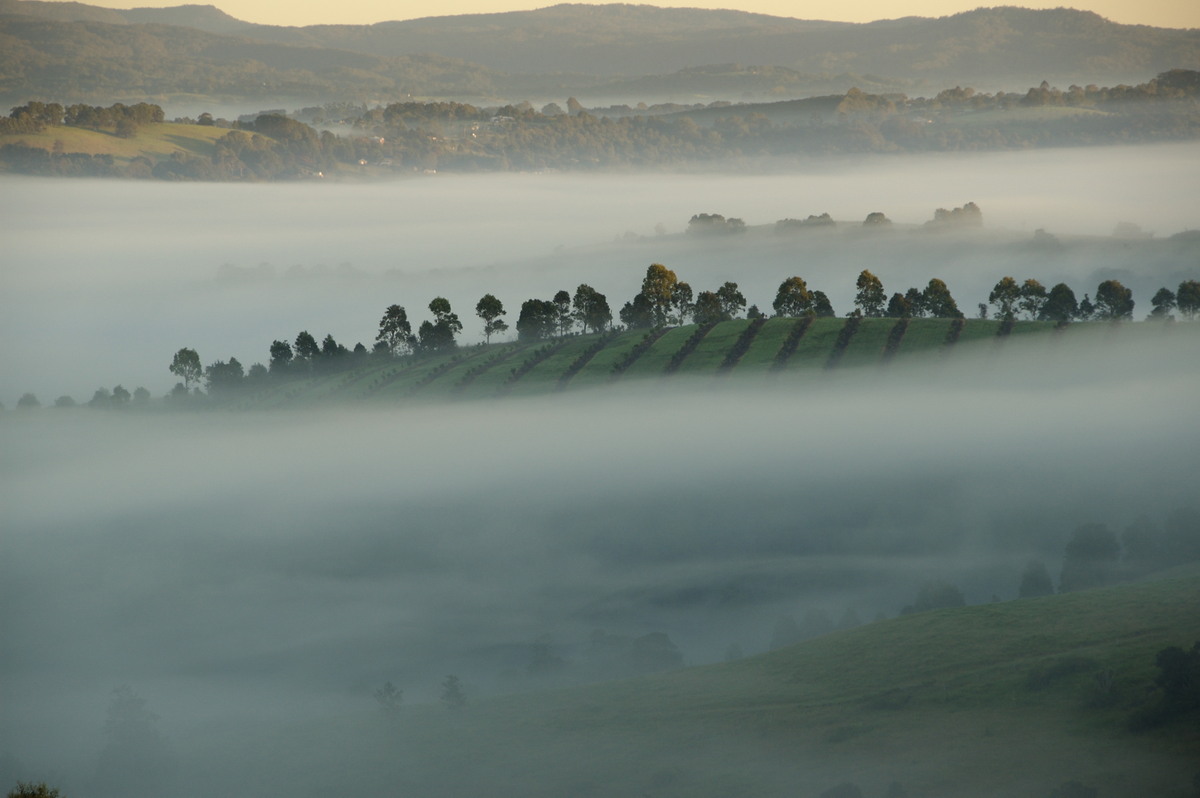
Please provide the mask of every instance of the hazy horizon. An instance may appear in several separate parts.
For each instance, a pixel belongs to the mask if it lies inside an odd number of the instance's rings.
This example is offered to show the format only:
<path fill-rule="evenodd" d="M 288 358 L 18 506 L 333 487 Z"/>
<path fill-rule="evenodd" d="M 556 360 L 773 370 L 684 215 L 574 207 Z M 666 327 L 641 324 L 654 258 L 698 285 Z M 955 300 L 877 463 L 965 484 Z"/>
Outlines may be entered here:
<path fill-rule="evenodd" d="M 381 0 L 354 0 L 334 6 L 314 0 L 300 0 L 283 6 L 263 0 L 219 0 L 212 4 L 229 14 L 245 21 L 263 24 L 298 26 L 320 24 L 364 24 L 438 16 L 499 13 L 544 8 L 555 3 L 523 5 L 507 0 L 455 0 L 439 5 L 435 15 L 425 9 L 398 8 Z M 979 7 L 977 3 L 960 0 L 915 0 L 900 7 L 877 0 L 819 0 L 805 4 L 802 16 L 797 15 L 794 4 L 782 0 L 663 0 L 649 5 L 680 8 L 729 9 L 798 19 L 863 23 L 912 16 L 939 17 L 970 11 Z M 1200 8 L 1184 0 L 1149 0 L 1136 4 L 1121 0 L 1089 0 L 1069 7 L 1094 12 L 1117 23 L 1180 28 L 1200 28 Z M 92 4 L 110 8 L 172 7 L 182 4 L 173 0 L 105 0 Z M 1019 3 L 1024 8 L 1050 9 L 1063 7 L 1051 0 Z M 66 2 L 70 0 L 49 0 L 53 2 Z"/>

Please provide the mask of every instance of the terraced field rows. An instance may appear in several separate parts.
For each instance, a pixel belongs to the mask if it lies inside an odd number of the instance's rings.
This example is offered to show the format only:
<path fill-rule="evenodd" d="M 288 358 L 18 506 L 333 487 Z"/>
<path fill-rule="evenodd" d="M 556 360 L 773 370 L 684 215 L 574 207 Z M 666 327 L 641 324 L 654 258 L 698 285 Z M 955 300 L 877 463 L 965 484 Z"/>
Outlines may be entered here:
<path fill-rule="evenodd" d="M 517 396 L 593 387 L 607 383 L 677 375 L 714 378 L 719 374 L 765 377 L 769 373 L 810 375 L 831 369 L 851 369 L 901 363 L 907 356 L 924 353 L 957 358 L 998 356 L 1010 340 L 1019 339 L 1048 347 L 1134 335 L 1173 334 L 1174 330 L 1143 325 L 1076 324 L 1060 330 L 1051 323 L 1023 322 L 1007 325 L 995 320 L 910 319 L 906 324 L 893 319 L 776 318 L 755 323 L 745 319 L 719 323 L 704 332 L 694 325 L 650 331 L 636 330 L 531 343 L 512 342 L 463 348 L 447 355 L 365 366 L 354 371 L 285 382 L 246 398 L 239 406 L 267 409 L 341 400 L 372 400 L 388 403 L 456 397 L 479 398 L 510 394 Z M 1200 325 L 1173 325 L 1183 334 Z"/>

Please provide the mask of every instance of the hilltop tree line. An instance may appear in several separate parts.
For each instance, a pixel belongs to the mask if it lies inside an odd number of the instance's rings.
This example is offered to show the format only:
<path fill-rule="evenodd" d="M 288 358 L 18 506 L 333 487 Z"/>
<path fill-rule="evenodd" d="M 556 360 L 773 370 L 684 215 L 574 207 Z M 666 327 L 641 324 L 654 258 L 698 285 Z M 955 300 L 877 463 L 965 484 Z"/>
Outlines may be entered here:
<path fill-rule="evenodd" d="M 486 108 L 457 102 L 404 102 L 352 112 L 345 102 L 330 106 L 356 133 L 345 137 L 319 131 L 282 113 L 263 113 L 252 121 L 213 120 L 210 114 L 176 121 L 230 128 L 209 157 L 178 152 L 155 162 L 142 157 L 120 167 L 109 157 L 50 150 L 17 140 L 0 146 L 0 169 L 31 174 L 79 174 L 184 180 L 259 180 L 309 177 L 370 166 L 375 169 L 475 171 L 652 167 L 721 158 L 876 152 L 926 152 L 1194 139 L 1200 114 L 1200 72 L 1174 69 L 1138 86 L 1054 88 L 1045 83 L 1026 92 L 989 94 L 962 87 L 944 90 L 932 98 L 909 98 L 902 94 L 870 94 L 853 88 L 844 95 L 797 100 L 787 114 L 778 114 L 768 106 L 741 108 L 724 103 L 681 113 L 654 113 L 652 108 L 620 106 L 590 112 L 572 97 L 565 110 L 553 102 L 538 111 L 529 103 Z M 164 121 L 161 107 L 145 103 L 99 107 L 30 101 L 0 120 L 0 134 L 36 133 L 61 125 L 100 130 L 131 138 L 142 124 Z M 1053 106 L 1103 113 L 1069 113 L 1030 124 L 1009 124 L 999 115 L 986 124 L 956 124 L 961 115 Z"/>
<path fill-rule="evenodd" d="M 290 340 L 276 339 L 269 346 L 267 364 L 255 363 L 247 369 L 235 356 L 203 365 L 197 351 L 186 346 L 176 352 L 168 370 L 180 379 L 168 398 L 186 398 L 204 388 L 211 397 L 230 397 L 243 389 L 285 379 L 335 373 L 360 367 L 374 359 L 421 358 L 457 349 L 463 324 L 447 299 L 436 296 L 427 307 L 433 318 L 423 320 L 414 330 L 405 307 L 395 303 L 385 309 L 370 350 L 361 341 L 350 348 L 328 334 L 320 341 L 306 329 Z M 765 319 L 772 316 L 749 304 L 736 283 L 729 280 L 711 290 L 696 291 L 662 263 L 648 266 L 638 293 L 620 308 L 616 326 L 607 297 L 589 285 L 580 283 L 573 294 L 561 289 L 550 299 L 529 298 L 522 303 L 515 325 L 518 341 L 526 343 L 619 329 L 653 329 L 690 324 L 704 326 L 740 318 Z M 1019 319 L 1067 324 L 1073 321 L 1123 321 L 1132 319 L 1135 305 L 1131 291 L 1116 280 L 1106 280 L 1079 301 L 1070 286 L 1060 282 L 1048 289 L 1033 277 L 1019 281 L 1006 275 L 993 288 L 986 303 L 978 303 L 978 318 L 994 317 L 1010 324 Z M 866 268 L 857 276 L 854 306 L 847 318 L 965 318 L 945 281 L 932 277 L 923 288 L 914 287 L 888 295 L 881 280 Z M 827 295 L 798 275 L 781 281 L 771 306 L 774 318 L 835 317 L 835 312 Z M 1200 280 L 1182 281 L 1175 291 L 1162 286 L 1151 299 L 1150 321 L 1173 322 L 1176 312 L 1189 322 L 1200 316 Z M 151 400 L 149 390 L 139 386 L 132 393 L 119 384 L 112 389 L 98 388 L 86 405 L 100 410 L 144 406 Z M 509 330 L 504 303 L 489 292 L 476 303 L 475 311 L 482 324 L 484 343 Z M 26 392 L 17 402 L 18 409 L 32 409 L 42 405 L 35 394 Z M 54 401 L 54 407 L 65 408 L 78 404 L 65 394 Z"/>

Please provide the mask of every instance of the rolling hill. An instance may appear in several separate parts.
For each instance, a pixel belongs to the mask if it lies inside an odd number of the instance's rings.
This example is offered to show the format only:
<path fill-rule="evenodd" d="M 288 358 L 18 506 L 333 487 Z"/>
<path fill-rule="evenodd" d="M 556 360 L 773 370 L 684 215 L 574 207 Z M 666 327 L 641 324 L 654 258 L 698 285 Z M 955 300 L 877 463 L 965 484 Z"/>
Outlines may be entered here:
<path fill-rule="evenodd" d="M 904 374 L 931 363 L 988 371 L 1005 364 L 1006 353 L 1047 366 L 1062 359 L 1071 360 L 1078 349 L 1091 344 L 1156 347 L 1165 330 L 1158 324 L 1111 325 L 1102 323 L 1076 323 L 1060 329 L 1050 322 L 1015 322 L 1009 332 L 1000 320 L 911 319 L 775 318 L 763 321 L 733 320 L 703 328 L 693 325 L 649 331 L 632 330 L 543 341 L 479 345 L 436 356 L 378 361 L 368 357 L 358 366 L 253 386 L 230 398 L 242 409 L 275 409 L 345 401 L 389 404 L 543 394 L 672 377 L 691 380 L 699 387 L 717 388 L 727 379 L 744 386 L 747 380 L 797 386 L 819 384 L 823 375 L 835 372 Z M 1165 329 L 1171 340 L 1186 347 L 1200 343 L 1200 324 L 1177 324 Z"/>
<path fill-rule="evenodd" d="M 843 91 L 846 78 L 870 86 L 918 90 L 968 84 L 987 91 L 1023 89 L 1044 79 L 1063 86 L 1073 83 L 1136 83 L 1171 68 L 1200 68 L 1200 31 L 1117 25 L 1091 13 L 1062 9 L 1039 11 L 1008 7 L 977 10 L 939 19 L 909 18 L 860 24 L 809 21 L 739 12 L 624 5 L 560 5 L 526 12 L 429 18 L 364 26 L 277 27 L 243 23 L 208 5 L 121 11 L 80 4 L 5 0 L 0 3 L 0 94 L 15 101 L 46 95 L 61 100 L 198 93 L 223 98 L 293 97 L 297 102 L 348 99 L 385 101 L 409 96 L 492 96 L 512 100 L 591 92 L 611 100 L 618 89 L 695 94 L 696 68 L 719 63 L 788 69 L 713 84 L 713 89 L 769 96 L 826 92 L 832 78 Z M 613 84 L 649 75 L 664 76 L 649 84 Z M 624 101 L 661 99 L 642 95 Z"/>
<path fill-rule="evenodd" d="M 630 680 L 472 701 L 459 711 L 426 704 L 403 708 L 395 717 L 383 716 L 365 700 L 360 710 L 311 722 L 212 729 L 186 740 L 190 784 L 207 794 L 242 789 L 265 795 L 336 792 L 517 796 L 818 796 L 827 794 L 913 797 L 1099 795 L 1108 798 L 1191 796 L 1198 731 L 1187 719 L 1136 734 L 1127 727 L 1132 711 L 1158 699 L 1152 688 L 1155 653 L 1168 646 L 1188 648 L 1199 636 L 1200 569 L 1188 565 L 1143 582 L 1074 593 L 914 614 L 833 633 L 760 656 Z M 1071 782 L 1099 792 L 1055 792 Z M 849 782 L 862 792 L 825 793 Z M 226 763 L 219 773 L 202 765 L 215 760 Z"/>

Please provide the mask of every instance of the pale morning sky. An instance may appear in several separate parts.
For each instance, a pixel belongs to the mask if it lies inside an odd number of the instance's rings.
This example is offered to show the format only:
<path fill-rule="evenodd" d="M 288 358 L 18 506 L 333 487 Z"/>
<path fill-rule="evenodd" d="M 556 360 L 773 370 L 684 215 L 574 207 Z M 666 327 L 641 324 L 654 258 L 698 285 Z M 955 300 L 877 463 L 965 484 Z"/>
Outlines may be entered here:
<path fill-rule="evenodd" d="M 282 3 L 277 0 L 87 0 L 89 4 L 115 8 L 175 6 L 188 2 L 215 5 L 227 13 L 245 21 L 282 25 L 335 24 L 359 24 L 432 16 L 498 12 L 536 8 L 556 4 L 551 2 L 522 3 L 518 0 L 443 0 L 439 3 L 414 2 L 399 0 L 299 0 Z M 974 0 L 912 0 L 903 4 L 878 0 L 811 0 L 804 2 L 789 0 L 659 0 L 648 4 L 662 6 L 710 8 L 729 8 L 794 18 L 863 22 L 907 16 L 943 16 L 987 5 L 1002 5 L 1006 3 Z M 1051 8 L 1064 5 L 1093 11 L 1115 22 L 1182 28 L 1200 28 L 1200 0 L 1082 0 L 1076 3 L 1013 0 L 1007 4 L 1035 8 Z"/>

